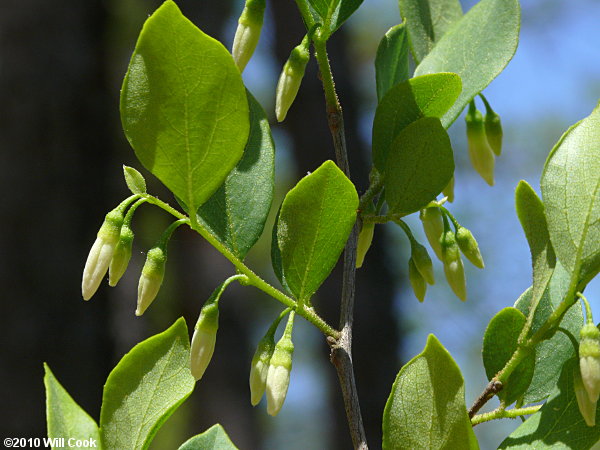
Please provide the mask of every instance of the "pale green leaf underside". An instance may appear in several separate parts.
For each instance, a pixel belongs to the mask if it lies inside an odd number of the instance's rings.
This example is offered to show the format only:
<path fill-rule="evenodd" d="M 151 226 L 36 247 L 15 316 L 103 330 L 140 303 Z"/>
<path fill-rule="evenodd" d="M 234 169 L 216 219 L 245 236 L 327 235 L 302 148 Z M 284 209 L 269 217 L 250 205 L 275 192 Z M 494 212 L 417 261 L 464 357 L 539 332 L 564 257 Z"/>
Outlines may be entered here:
<path fill-rule="evenodd" d="M 288 192 L 282 204 L 277 223 L 277 243 L 280 252 L 282 275 L 291 292 L 297 299 L 308 300 L 319 287 L 334 267 L 344 247 L 356 218 L 356 212 L 358 205 L 358 195 L 353 184 L 332 161 L 326 161 L 316 171 L 300 180 L 295 187 Z"/>
<path fill-rule="evenodd" d="M 261 235 L 272 203 L 274 183 L 274 166 L 275 148 L 267 118 L 261 106 L 248 91 L 248 98 L 250 110 L 250 133 L 243 157 L 227 177 L 224 183 L 198 211 L 198 220 L 206 226 L 208 230 L 233 252 L 241 261 Z"/>
<path fill-rule="evenodd" d="M 400 0 L 399 4 L 402 17 L 407 24 L 408 36 L 413 55 L 417 64 L 428 54 L 445 33 L 455 22 L 461 18 L 463 14 L 461 5 L 459 0 Z"/>
<path fill-rule="evenodd" d="M 424 117 L 436 117 L 441 118 L 455 102 L 461 91 L 461 81 L 459 76 L 453 73 L 440 73 L 413 78 L 396 85 L 388 91 L 377 107 L 373 125 L 373 139 L 372 143 L 373 163 L 378 170 L 383 174 L 391 145 L 400 131 L 412 123 Z"/>
<path fill-rule="evenodd" d="M 249 131 L 248 108 L 245 90 L 240 74 L 229 52 L 217 41 L 203 33 L 182 15 L 176 4 L 168 0 L 147 20 L 141 32 L 124 81 L 121 96 L 121 117 L 124 131 L 138 158 L 145 167 L 162 181 L 173 193 L 194 210 L 210 197 L 241 158 Z"/>
<path fill-rule="evenodd" d="M 478 445 L 466 409 L 464 394 L 464 381 L 459 368 L 448 352 L 433 335 L 429 335 L 424 351 L 408 362 L 398 373 L 385 407 L 383 418 L 383 449 L 477 449 Z"/>
<path fill-rule="evenodd" d="M 223 428 L 219 423 L 211 427 L 206 431 L 198 435 L 191 438 L 179 447 L 179 450 L 236 450 L 237 448 L 233 443 Z"/>
<path fill-rule="evenodd" d="M 579 272 L 579 278 L 588 281 L 600 271 L 600 107 L 596 107 L 592 114 L 569 129 L 562 137 L 549 156 L 541 180 L 542 195 L 545 206 L 550 236 L 556 255 L 566 269 L 572 272 Z"/>
<path fill-rule="evenodd" d="M 97 424 L 72 398 L 54 376 L 47 364 L 44 364 L 44 372 L 45 370 L 44 382 L 46 393 L 46 415 L 48 438 L 66 438 L 65 441 L 69 438 L 85 440 L 90 439 L 94 439 L 99 447 L 101 447 L 100 434 Z"/>
<path fill-rule="evenodd" d="M 376 86 L 378 101 L 381 101 L 387 92 L 398 83 L 406 81 L 409 77 L 408 44 L 406 29 L 404 24 L 399 24 L 389 29 L 382 38 L 379 44 L 375 60 L 376 78 Z"/>
<path fill-rule="evenodd" d="M 518 0 L 482 0 L 450 28 L 417 67 L 414 76 L 442 72 L 456 72 L 462 79 L 463 89 L 457 101 L 442 118 L 442 122 L 446 128 L 450 126 L 469 102 L 502 72 L 516 51 L 520 26 L 520 8 Z"/>
<path fill-rule="evenodd" d="M 174 411 L 193 391 L 195 381 L 189 369 L 189 339 L 185 320 L 181 317 L 169 329 L 138 344 L 128 353 L 121 360 L 109 375 L 104 388 L 100 424 L 102 439 L 107 449 L 143 449 L 147 448 L 158 429 Z"/>

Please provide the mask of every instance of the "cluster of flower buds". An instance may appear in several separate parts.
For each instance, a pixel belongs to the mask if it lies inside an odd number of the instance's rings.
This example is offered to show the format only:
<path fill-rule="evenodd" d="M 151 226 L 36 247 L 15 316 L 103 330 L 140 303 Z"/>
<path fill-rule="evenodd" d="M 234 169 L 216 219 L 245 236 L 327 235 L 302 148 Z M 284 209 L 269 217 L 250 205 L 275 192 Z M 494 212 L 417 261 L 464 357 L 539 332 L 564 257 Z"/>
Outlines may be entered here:
<path fill-rule="evenodd" d="M 284 66 L 280 75 L 276 90 L 276 104 L 275 109 L 277 121 L 282 122 L 285 118 L 289 109 L 293 103 L 296 97 L 300 87 L 310 55 L 309 47 L 310 43 L 310 33 L 305 36 L 300 45 L 294 48 Z"/>
<path fill-rule="evenodd" d="M 588 426 L 595 426 L 595 421 L 596 405 L 600 396 L 600 331 L 594 323 L 591 311 L 589 304 L 583 295 L 578 294 L 585 304 L 587 320 L 580 332 L 579 357 L 580 383 L 575 383 L 575 391 L 580 411 Z"/>
<path fill-rule="evenodd" d="M 251 58 L 256 48 L 260 37 L 263 21 L 266 0 L 246 0 L 245 7 L 238 21 L 238 25 L 235 35 L 232 48 L 232 56 L 241 73 L 243 72 L 247 64 Z"/>

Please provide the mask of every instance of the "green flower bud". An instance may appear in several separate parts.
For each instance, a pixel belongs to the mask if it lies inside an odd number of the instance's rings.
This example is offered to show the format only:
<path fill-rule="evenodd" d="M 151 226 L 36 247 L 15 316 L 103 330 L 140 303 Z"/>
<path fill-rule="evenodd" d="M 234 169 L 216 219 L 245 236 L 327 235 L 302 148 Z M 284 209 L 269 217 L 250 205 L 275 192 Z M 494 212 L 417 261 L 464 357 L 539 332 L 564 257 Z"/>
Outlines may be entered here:
<path fill-rule="evenodd" d="M 219 316 L 218 301 L 212 298 L 206 302 L 201 311 L 197 321 L 192 339 L 190 351 L 190 365 L 191 373 L 197 381 L 201 379 L 213 355 L 215 347 Z"/>
<path fill-rule="evenodd" d="M 258 345 L 252 360 L 249 381 L 251 396 L 251 402 L 252 406 L 256 406 L 260 401 L 265 391 L 267 378 L 270 362 L 274 352 L 275 346 L 273 333 L 274 329 L 268 332 L 261 340 Z"/>
<path fill-rule="evenodd" d="M 466 301 L 466 282 L 463 263 L 460 255 L 460 251 L 456 241 L 454 233 L 450 230 L 444 232 L 440 241 L 442 249 L 442 259 L 444 266 L 445 275 L 448 283 L 457 297 L 463 301 Z"/>
<path fill-rule="evenodd" d="M 138 286 L 138 293 L 137 308 L 135 314 L 140 317 L 156 298 L 164 277 L 166 258 L 166 251 L 160 247 L 155 247 L 148 251 L 145 264 L 144 264 Z"/>
<path fill-rule="evenodd" d="M 419 216 L 423 226 L 426 236 L 431 247 L 434 251 L 438 259 L 442 260 L 442 255 L 440 242 L 440 238 L 444 230 L 442 215 L 440 209 L 435 207 L 433 208 L 428 208 L 421 210 Z"/>
<path fill-rule="evenodd" d="M 363 264 L 365 256 L 371 245 L 373 240 L 375 224 L 373 223 L 363 223 L 362 228 L 359 234 L 358 239 L 357 245 L 356 268 L 361 268 Z"/>
<path fill-rule="evenodd" d="M 89 300 L 97 290 L 110 265 L 116 247 L 119 242 L 120 233 L 124 218 L 122 210 L 118 207 L 107 214 L 88 256 L 84 269 L 82 280 L 82 295 L 84 300 Z"/>
<path fill-rule="evenodd" d="M 434 274 L 433 269 L 432 261 L 425 247 L 414 240 L 411 244 L 411 259 L 421 275 L 426 282 L 431 285 L 435 284 Z"/>
<path fill-rule="evenodd" d="M 414 293 L 417 298 L 420 302 L 423 302 L 426 293 L 427 285 L 421 273 L 417 268 L 413 259 L 414 258 L 410 258 L 408 264 L 409 264 L 409 268 L 408 272 L 409 276 L 409 280 Z"/>
<path fill-rule="evenodd" d="M 496 114 L 491 108 L 486 111 L 485 122 L 485 130 L 488 144 L 494 152 L 496 156 L 501 156 L 503 133 L 500 116 Z"/>
<path fill-rule="evenodd" d="M 476 110 L 472 102 L 465 119 L 469 153 L 470 159 L 473 167 L 490 186 L 494 186 L 494 167 L 495 161 L 493 152 L 487 141 L 482 115 L 478 110 Z"/>
<path fill-rule="evenodd" d="M 576 366 L 573 371 L 574 389 L 578 406 L 581 414 L 585 421 L 587 426 L 591 427 L 595 426 L 596 408 L 597 402 L 591 400 L 584 386 L 581 373 Z"/>
<path fill-rule="evenodd" d="M 294 347 L 291 337 L 294 313 L 292 312 L 289 317 L 284 334 L 275 346 L 273 354 L 270 360 L 267 376 L 266 385 L 267 407 L 267 413 L 272 416 L 277 415 L 284 403 L 289 385 L 292 365 L 292 358 Z"/>
<path fill-rule="evenodd" d="M 241 73 L 254 53 L 260 37 L 263 21 L 265 6 L 265 0 L 247 0 L 243 11 L 238 21 L 238 26 L 235 35 L 232 48 L 232 56 Z"/>
<path fill-rule="evenodd" d="M 302 43 L 293 49 L 289 57 L 284 66 L 279 79 L 276 91 L 276 117 L 278 122 L 282 122 L 285 118 L 289 109 L 296 97 L 300 87 L 302 79 L 304 75 L 306 66 L 310 57 L 310 53 L 308 47 L 309 40 L 305 37 Z"/>
<path fill-rule="evenodd" d="M 600 395 L 600 330 L 592 323 L 587 323 L 582 328 L 580 333 L 579 356 L 580 368 L 583 384 L 591 401 L 596 403 Z"/>
<path fill-rule="evenodd" d="M 120 234 L 119 240 L 110 263 L 109 270 L 109 284 L 112 288 L 117 284 L 125 272 L 127 268 L 132 255 L 132 248 L 134 233 L 128 225 L 123 224 Z"/>
<path fill-rule="evenodd" d="M 470 262 L 475 266 L 481 269 L 485 268 L 484 267 L 484 262 L 481 255 L 478 244 L 471 232 L 467 228 L 463 227 L 459 227 L 456 233 L 456 240 L 458 245 L 460 249 Z"/>
<path fill-rule="evenodd" d="M 443 190 L 443 195 L 447 197 L 448 201 L 451 203 L 453 202 L 455 197 L 454 192 L 455 178 L 453 175 L 452 177 L 448 184 Z"/>

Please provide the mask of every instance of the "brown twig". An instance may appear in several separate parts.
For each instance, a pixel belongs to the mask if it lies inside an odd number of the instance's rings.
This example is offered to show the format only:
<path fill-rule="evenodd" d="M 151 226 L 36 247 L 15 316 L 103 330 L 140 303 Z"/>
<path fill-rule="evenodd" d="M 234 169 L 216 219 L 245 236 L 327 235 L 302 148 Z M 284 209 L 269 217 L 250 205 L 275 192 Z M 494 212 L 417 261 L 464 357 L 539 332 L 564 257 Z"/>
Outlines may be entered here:
<path fill-rule="evenodd" d="M 468 412 L 469 418 L 472 418 L 492 397 L 503 389 L 503 384 L 495 379 L 492 379 L 481 394 L 475 401 L 471 407 Z"/>

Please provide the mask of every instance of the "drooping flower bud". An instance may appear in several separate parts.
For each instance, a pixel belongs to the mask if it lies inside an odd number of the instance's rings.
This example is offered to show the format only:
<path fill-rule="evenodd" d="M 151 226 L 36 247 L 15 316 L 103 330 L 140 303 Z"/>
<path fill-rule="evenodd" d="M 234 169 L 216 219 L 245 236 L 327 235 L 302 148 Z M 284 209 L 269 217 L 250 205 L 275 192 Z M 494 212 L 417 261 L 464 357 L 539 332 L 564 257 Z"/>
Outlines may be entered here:
<path fill-rule="evenodd" d="M 502 146 L 503 133 L 500 116 L 489 108 L 486 113 L 485 120 L 485 130 L 488 143 L 491 148 L 496 156 L 501 156 Z"/>
<path fill-rule="evenodd" d="M 485 268 L 484 267 L 484 262 L 481 255 L 478 244 L 471 232 L 471 231 L 464 227 L 459 227 L 456 233 L 456 241 L 460 249 L 470 262 L 475 266 L 481 269 Z"/>
<path fill-rule="evenodd" d="M 218 328 L 219 311 L 218 306 L 218 297 L 211 296 L 202 308 L 196 324 L 191 344 L 190 353 L 190 365 L 191 373 L 197 381 L 201 379 L 213 355 L 216 342 L 216 336 Z"/>
<path fill-rule="evenodd" d="M 244 9 L 238 21 L 238 25 L 235 35 L 232 48 L 232 56 L 241 73 L 254 53 L 260 37 L 263 21 L 266 0 L 247 0 Z"/>
<path fill-rule="evenodd" d="M 415 295 L 420 302 L 423 302 L 426 293 L 427 285 L 422 275 L 418 269 L 412 257 L 408 261 L 409 268 L 408 273 L 411 286 Z"/>
<path fill-rule="evenodd" d="M 279 79 L 276 91 L 276 117 L 278 122 L 282 122 L 285 118 L 289 109 L 297 96 L 305 71 L 305 69 L 310 57 L 309 46 L 310 41 L 307 34 L 301 44 L 294 48 L 284 66 Z"/>
<path fill-rule="evenodd" d="M 441 209 L 433 207 L 435 208 L 426 208 L 420 211 L 420 215 L 419 216 L 423 226 L 426 236 L 431 247 L 434 251 L 438 259 L 442 260 L 442 255 L 440 242 L 440 238 L 444 230 L 444 227 L 442 219 Z"/>
<path fill-rule="evenodd" d="M 108 269 L 119 240 L 121 227 L 124 219 L 122 208 L 116 208 L 107 214 L 88 256 L 84 269 L 82 280 L 82 295 L 84 300 L 89 300 L 97 290 Z"/>
<path fill-rule="evenodd" d="M 442 191 L 443 195 L 447 197 L 448 201 L 451 203 L 453 202 L 455 197 L 454 192 L 455 178 L 453 175 L 447 186 Z"/>
<path fill-rule="evenodd" d="M 267 413 L 272 416 L 277 415 L 284 403 L 288 390 L 292 365 L 292 358 L 294 347 L 291 337 L 293 325 L 294 313 L 291 312 L 283 335 L 276 345 L 269 364 L 266 383 L 267 409 Z"/>
<path fill-rule="evenodd" d="M 363 264 L 365 256 L 369 249 L 372 243 L 374 233 L 375 223 L 363 223 L 362 228 L 359 234 L 358 239 L 357 245 L 356 268 L 361 268 Z"/>
<path fill-rule="evenodd" d="M 258 345 L 252 360 L 249 381 L 251 396 L 251 402 L 252 406 L 256 406 L 260 401 L 265 391 L 267 378 L 270 362 L 274 352 L 275 347 L 274 336 L 274 329 L 270 329 L 261 340 Z"/>
<path fill-rule="evenodd" d="M 411 258 L 415 266 L 426 282 L 431 285 L 435 284 L 432 260 L 431 259 L 426 248 L 419 243 L 413 240 L 411 243 Z"/>
<path fill-rule="evenodd" d="M 600 395 L 600 330 L 592 323 L 587 322 L 582 328 L 580 332 L 579 357 L 580 367 L 583 384 L 591 401 L 596 403 Z"/>
<path fill-rule="evenodd" d="M 143 267 L 138 286 L 138 293 L 137 308 L 135 314 L 140 317 L 156 298 L 164 277 L 166 258 L 166 251 L 162 248 L 158 246 L 148 251 L 146 261 Z"/>
<path fill-rule="evenodd" d="M 579 410 L 586 423 L 587 426 L 591 427 L 595 426 L 596 410 L 596 406 L 597 402 L 591 400 L 584 386 L 581 373 L 579 369 L 576 365 L 573 370 L 573 379 L 574 389 Z"/>
<path fill-rule="evenodd" d="M 493 152 L 488 143 L 486 136 L 483 119 L 481 114 L 475 107 L 474 102 L 471 102 L 468 113 L 465 118 L 469 155 L 473 167 L 490 186 L 494 186 L 494 167 L 495 161 Z"/>
<path fill-rule="evenodd" d="M 457 297 L 463 301 L 466 301 L 466 282 L 463 263 L 460 255 L 460 251 L 456 241 L 454 233 L 450 230 L 446 230 L 443 234 L 440 240 L 442 251 L 442 259 L 444 266 L 445 275 L 448 283 Z"/>
<path fill-rule="evenodd" d="M 119 241 L 114 251 L 114 253 L 109 266 L 109 284 L 112 288 L 117 284 L 125 272 L 127 268 L 132 255 L 132 247 L 134 234 L 130 227 L 126 224 L 122 224 Z"/>

